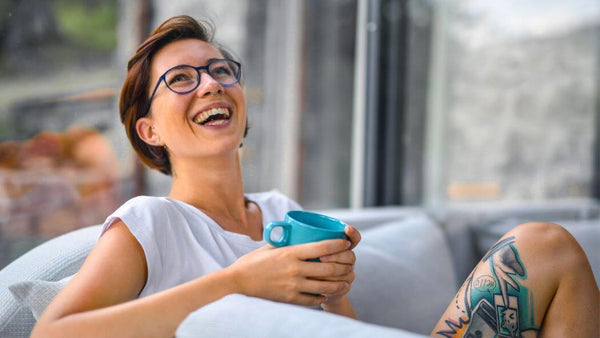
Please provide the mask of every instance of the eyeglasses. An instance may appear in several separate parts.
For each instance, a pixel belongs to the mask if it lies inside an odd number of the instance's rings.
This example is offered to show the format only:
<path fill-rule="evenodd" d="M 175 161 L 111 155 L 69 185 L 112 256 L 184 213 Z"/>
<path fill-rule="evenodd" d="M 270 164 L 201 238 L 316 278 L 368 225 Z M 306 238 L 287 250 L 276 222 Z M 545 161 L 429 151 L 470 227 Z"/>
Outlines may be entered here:
<path fill-rule="evenodd" d="M 214 59 L 204 66 L 195 67 L 188 65 L 180 65 L 173 67 L 168 70 L 159 78 L 147 105 L 146 114 L 148 114 L 152 101 L 161 82 L 164 81 L 166 85 L 172 92 L 183 95 L 192 92 L 199 86 L 201 77 L 200 71 L 205 69 L 208 75 L 225 87 L 229 87 L 234 85 L 239 82 L 241 74 L 241 63 L 227 59 Z"/>

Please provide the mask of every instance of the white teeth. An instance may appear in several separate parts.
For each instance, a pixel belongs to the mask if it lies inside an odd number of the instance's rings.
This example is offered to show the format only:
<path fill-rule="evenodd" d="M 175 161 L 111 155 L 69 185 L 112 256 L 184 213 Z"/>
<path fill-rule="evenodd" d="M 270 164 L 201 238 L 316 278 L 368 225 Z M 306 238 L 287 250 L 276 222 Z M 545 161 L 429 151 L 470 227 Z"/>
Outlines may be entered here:
<path fill-rule="evenodd" d="M 212 108 L 197 115 L 193 122 L 199 124 L 201 124 L 207 121 L 211 116 L 216 115 L 222 115 L 226 117 L 227 118 L 229 118 L 230 114 L 228 109 L 226 108 Z"/>

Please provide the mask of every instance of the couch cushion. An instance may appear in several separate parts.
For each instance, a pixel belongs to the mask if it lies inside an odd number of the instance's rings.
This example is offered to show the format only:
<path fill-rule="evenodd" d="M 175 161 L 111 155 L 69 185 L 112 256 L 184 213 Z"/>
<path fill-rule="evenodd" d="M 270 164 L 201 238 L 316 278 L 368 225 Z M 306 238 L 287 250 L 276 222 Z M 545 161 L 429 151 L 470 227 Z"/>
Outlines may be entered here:
<path fill-rule="evenodd" d="M 422 215 L 384 224 L 378 227 L 362 232 L 363 240 L 355 249 L 357 260 L 355 268 L 356 278 L 349 296 L 360 319 L 370 323 L 399 328 L 428 335 L 457 291 L 457 284 L 450 252 L 443 233 L 439 226 L 427 217 Z"/>
<path fill-rule="evenodd" d="M 55 238 L 33 249 L 17 259 L 0 271 L 0 337 L 29 337 L 30 332 L 33 327 L 35 320 L 30 309 L 23 307 L 12 295 L 8 287 L 16 283 L 33 280 L 50 281 L 58 281 L 77 272 L 93 246 L 97 241 L 101 228 L 100 226 L 90 226 Z"/>
<path fill-rule="evenodd" d="M 387 328 L 366 323 L 345 317 L 290 304 L 279 303 L 257 298 L 234 294 L 225 297 L 193 312 L 181 323 L 176 332 L 177 338 L 216 337 L 242 338 L 255 337 L 319 338 L 344 337 L 413 338 L 425 336 L 397 329 Z"/>

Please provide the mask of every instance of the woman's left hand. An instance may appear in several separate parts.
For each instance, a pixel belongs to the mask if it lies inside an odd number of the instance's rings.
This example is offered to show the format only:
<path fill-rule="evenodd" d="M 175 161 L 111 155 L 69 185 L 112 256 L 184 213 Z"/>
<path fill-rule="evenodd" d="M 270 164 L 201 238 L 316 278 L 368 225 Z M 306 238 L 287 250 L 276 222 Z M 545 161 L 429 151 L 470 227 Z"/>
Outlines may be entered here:
<path fill-rule="evenodd" d="M 329 294 L 325 295 L 327 298 L 323 305 L 332 304 L 338 301 L 350 291 L 352 283 L 355 279 L 354 266 L 356 259 L 356 257 L 352 249 L 356 247 L 361 240 L 361 236 L 357 229 L 349 225 L 347 225 L 345 229 L 345 233 L 352 244 L 349 249 L 335 254 L 320 257 L 321 262 L 333 262 L 341 264 L 351 265 L 352 267 L 351 271 L 345 275 L 332 278 L 327 278 L 323 280 L 346 281 L 346 286 L 341 290 L 334 294 Z"/>

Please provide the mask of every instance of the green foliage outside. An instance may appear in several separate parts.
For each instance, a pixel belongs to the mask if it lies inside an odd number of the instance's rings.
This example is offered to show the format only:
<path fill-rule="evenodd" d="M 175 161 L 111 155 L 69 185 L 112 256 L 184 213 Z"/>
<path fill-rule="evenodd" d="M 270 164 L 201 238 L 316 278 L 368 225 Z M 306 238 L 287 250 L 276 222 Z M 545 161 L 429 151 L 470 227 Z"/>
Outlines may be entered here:
<path fill-rule="evenodd" d="M 84 49 L 89 49 L 101 51 L 108 51 L 113 50 L 116 46 L 117 41 L 116 24 L 117 17 L 116 0 L 95 1 L 67 0 L 57 0 L 54 4 L 53 9 L 59 31 L 63 37 L 73 44 Z"/>

